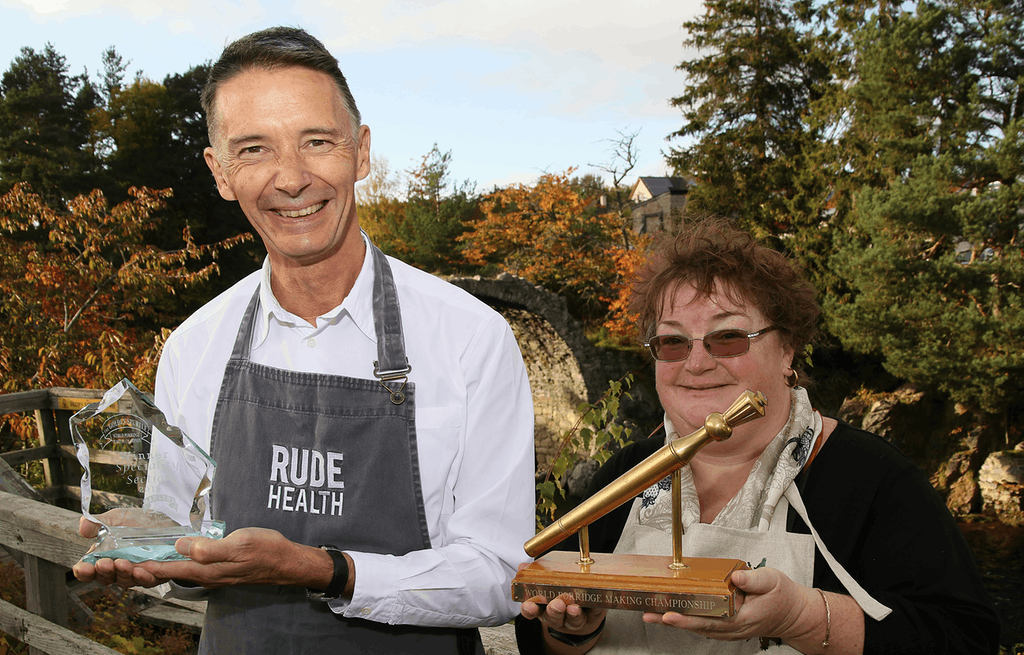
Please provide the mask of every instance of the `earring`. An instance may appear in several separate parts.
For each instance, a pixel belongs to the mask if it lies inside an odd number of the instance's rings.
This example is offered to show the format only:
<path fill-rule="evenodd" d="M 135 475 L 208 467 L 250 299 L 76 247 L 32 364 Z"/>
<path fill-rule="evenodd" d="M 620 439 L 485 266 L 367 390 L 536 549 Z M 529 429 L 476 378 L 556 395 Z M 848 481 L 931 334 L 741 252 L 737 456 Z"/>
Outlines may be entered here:
<path fill-rule="evenodd" d="M 791 369 L 791 373 L 785 376 L 785 382 L 788 387 L 792 388 L 796 387 L 799 381 L 799 375 L 795 370 Z"/>

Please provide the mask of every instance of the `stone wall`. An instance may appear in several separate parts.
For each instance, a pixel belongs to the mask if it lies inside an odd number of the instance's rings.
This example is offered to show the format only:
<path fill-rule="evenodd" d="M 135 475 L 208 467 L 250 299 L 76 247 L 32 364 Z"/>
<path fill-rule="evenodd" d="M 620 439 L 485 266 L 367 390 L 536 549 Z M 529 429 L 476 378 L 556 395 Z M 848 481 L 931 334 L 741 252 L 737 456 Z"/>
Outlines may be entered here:
<path fill-rule="evenodd" d="M 515 276 L 504 274 L 495 279 L 473 278 L 449 278 L 450 282 L 466 290 L 500 312 L 509 323 L 518 341 L 530 380 L 535 412 L 535 436 L 538 470 L 544 470 L 557 450 L 562 437 L 575 423 L 579 415 L 577 408 L 583 402 L 597 402 L 607 390 L 609 381 L 619 379 L 628 372 L 644 365 L 642 357 L 596 348 L 586 338 L 582 326 L 569 315 L 565 299 Z M 627 407 L 649 404 L 649 399 L 642 389 L 637 389 L 632 403 L 627 403 Z"/>
<path fill-rule="evenodd" d="M 638 203 L 632 207 L 631 213 L 633 229 L 637 234 L 650 234 L 660 232 L 677 232 L 682 219 L 687 199 L 686 194 L 664 193 L 645 202 Z"/>

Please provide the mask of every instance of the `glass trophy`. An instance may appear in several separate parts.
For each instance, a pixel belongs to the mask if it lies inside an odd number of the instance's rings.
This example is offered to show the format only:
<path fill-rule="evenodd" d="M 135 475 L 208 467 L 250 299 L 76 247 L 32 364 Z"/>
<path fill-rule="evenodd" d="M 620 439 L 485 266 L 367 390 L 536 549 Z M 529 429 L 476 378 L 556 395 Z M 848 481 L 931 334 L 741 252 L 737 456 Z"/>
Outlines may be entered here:
<path fill-rule="evenodd" d="M 210 456 L 177 427 L 171 425 L 149 397 L 125 379 L 104 393 L 100 401 L 88 404 L 69 418 L 77 458 L 83 469 L 81 481 L 81 509 L 85 517 L 101 526 L 97 540 L 83 560 L 91 563 L 101 558 L 166 561 L 187 559 L 174 550 L 174 541 L 184 536 L 222 537 L 225 525 L 209 517 L 209 501 L 216 465 Z M 102 495 L 125 500 L 122 506 L 98 515 L 92 515 L 93 481 L 98 478 L 120 493 Z M 140 506 L 132 504 L 126 491 L 143 495 Z"/>

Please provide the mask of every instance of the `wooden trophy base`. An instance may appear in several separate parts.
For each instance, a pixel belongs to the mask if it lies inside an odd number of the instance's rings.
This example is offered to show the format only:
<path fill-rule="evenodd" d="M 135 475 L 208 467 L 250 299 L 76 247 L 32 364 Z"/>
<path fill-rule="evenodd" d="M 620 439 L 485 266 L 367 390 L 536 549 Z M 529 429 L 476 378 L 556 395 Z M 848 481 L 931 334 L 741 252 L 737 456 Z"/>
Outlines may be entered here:
<path fill-rule="evenodd" d="M 521 602 L 539 595 L 550 600 L 564 594 L 572 595 L 575 603 L 583 607 L 636 610 L 662 613 L 672 611 L 683 614 L 721 617 L 734 615 L 737 609 L 735 597 L 736 588 L 731 581 L 731 572 L 750 568 L 743 560 L 712 558 L 681 558 L 685 568 L 671 569 L 672 557 L 594 553 L 594 563 L 581 565 L 579 553 L 569 552 L 551 552 L 520 570 L 512 582 L 512 599 Z"/>

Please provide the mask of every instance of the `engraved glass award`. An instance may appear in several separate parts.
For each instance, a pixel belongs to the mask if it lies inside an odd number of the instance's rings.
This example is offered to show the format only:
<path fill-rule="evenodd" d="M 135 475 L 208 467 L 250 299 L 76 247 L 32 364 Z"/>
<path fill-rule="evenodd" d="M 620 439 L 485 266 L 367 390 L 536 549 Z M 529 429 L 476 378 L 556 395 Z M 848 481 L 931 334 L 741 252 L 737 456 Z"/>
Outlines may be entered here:
<path fill-rule="evenodd" d="M 96 543 L 83 559 L 90 563 L 102 558 L 167 561 L 186 558 L 175 551 L 174 542 L 184 536 L 222 537 L 224 524 L 209 518 L 209 497 L 216 467 L 211 457 L 182 431 L 168 422 L 149 396 L 125 379 L 104 393 L 100 401 L 88 404 L 71 417 L 70 425 L 77 458 L 83 469 L 81 481 L 81 506 L 84 517 L 102 526 Z M 94 496 L 116 509 L 97 515 L 90 513 Z M 92 483 L 99 478 L 119 492 L 93 491 Z M 132 493 L 144 495 L 141 502 Z"/>

